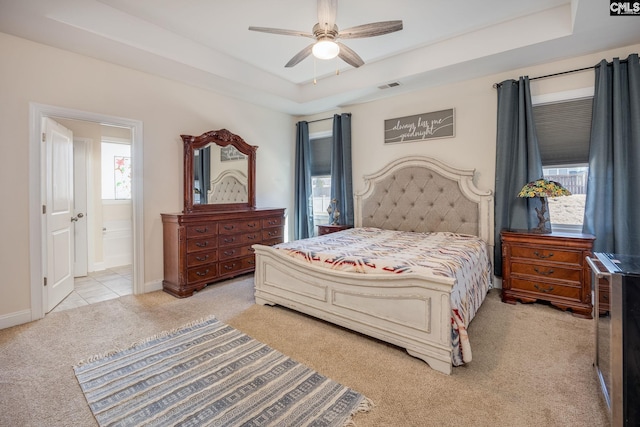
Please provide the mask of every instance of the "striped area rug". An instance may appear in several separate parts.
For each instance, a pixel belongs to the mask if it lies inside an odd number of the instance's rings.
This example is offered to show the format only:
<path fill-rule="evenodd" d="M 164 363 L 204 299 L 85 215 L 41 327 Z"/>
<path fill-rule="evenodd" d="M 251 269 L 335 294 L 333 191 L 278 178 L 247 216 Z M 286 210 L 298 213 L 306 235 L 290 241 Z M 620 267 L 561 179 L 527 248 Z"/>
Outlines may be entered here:
<path fill-rule="evenodd" d="M 93 357 L 74 366 L 74 371 L 99 426 L 345 426 L 352 424 L 351 417 L 357 412 L 368 412 L 373 404 L 364 396 L 323 376 L 262 343 L 211 317 L 153 337 L 136 344 L 127 349 Z"/>

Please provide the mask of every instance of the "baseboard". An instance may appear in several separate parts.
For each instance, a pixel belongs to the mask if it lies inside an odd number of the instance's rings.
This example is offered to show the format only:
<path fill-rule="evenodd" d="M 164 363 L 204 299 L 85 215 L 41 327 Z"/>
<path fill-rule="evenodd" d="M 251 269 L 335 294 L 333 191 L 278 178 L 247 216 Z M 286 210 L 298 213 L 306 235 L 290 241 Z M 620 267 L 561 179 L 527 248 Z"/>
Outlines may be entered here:
<path fill-rule="evenodd" d="M 31 310 L 27 309 L 17 312 L 11 313 L 4 315 L 0 316 L 0 329 L 4 329 L 33 321 L 32 320 Z"/>
<path fill-rule="evenodd" d="M 498 289 L 502 289 L 502 279 L 503 278 L 494 276 L 493 279 L 493 288 Z"/>
<path fill-rule="evenodd" d="M 163 289 L 162 282 L 163 281 L 154 281 L 152 282 L 148 282 L 144 284 L 143 288 L 142 293 L 146 293 L 151 292 L 158 291 Z"/>

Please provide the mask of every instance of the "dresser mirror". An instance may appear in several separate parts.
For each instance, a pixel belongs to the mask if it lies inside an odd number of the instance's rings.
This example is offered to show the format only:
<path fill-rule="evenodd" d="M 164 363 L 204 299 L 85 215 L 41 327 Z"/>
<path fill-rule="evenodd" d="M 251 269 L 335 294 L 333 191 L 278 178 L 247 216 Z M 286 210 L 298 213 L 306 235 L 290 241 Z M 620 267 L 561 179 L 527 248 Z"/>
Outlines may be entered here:
<path fill-rule="evenodd" d="M 181 135 L 184 145 L 184 213 L 255 208 L 255 153 L 258 147 L 250 145 L 241 138 L 225 129 L 207 132 L 199 136 Z"/>

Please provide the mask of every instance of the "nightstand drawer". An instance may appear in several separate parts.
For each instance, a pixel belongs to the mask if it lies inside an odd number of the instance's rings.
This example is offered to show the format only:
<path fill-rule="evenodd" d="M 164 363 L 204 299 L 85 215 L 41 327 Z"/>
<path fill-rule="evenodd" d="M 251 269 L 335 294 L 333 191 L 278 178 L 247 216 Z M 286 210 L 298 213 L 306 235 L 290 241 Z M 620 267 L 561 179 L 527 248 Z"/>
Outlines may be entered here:
<path fill-rule="evenodd" d="M 583 261 L 581 257 L 582 253 L 581 251 L 570 251 L 553 248 L 530 247 L 524 246 L 514 246 L 511 249 L 511 258 L 526 258 L 556 262 L 573 264 L 578 265 L 582 265 Z"/>
<path fill-rule="evenodd" d="M 537 277 L 542 279 L 549 278 L 574 282 L 579 284 L 582 276 L 582 270 L 573 269 L 558 267 L 554 265 L 541 265 L 515 262 L 511 262 L 511 274 L 525 275 Z"/>
<path fill-rule="evenodd" d="M 531 292 L 537 294 L 549 295 L 568 298 L 574 300 L 579 300 L 581 296 L 581 287 L 573 287 L 559 284 L 540 281 L 527 280 L 512 278 L 511 281 L 511 290 L 517 291 L 518 290 Z"/>

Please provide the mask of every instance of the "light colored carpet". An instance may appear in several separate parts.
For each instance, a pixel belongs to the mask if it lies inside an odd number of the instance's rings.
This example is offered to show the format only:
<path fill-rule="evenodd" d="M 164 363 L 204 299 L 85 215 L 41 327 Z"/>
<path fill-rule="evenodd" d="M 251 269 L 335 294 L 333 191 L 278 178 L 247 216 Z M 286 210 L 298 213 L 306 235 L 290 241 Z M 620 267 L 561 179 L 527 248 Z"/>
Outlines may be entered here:
<path fill-rule="evenodd" d="M 365 395 L 377 405 L 368 413 L 355 415 L 354 420 L 358 427 L 377 426 L 606 426 L 607 420 L 593 366 L 593 323 L 541 304 L 511 305 L 501 303 L 498 290 L 492 290 L 469 328 L 474 360 L 467 366 L 455 368 L 451 377 L 433 371 L 423 362 L 410 356 L 403 350 L 280 307 L 257 306 L 253 302 L 252 275 L 214 285 L 187 299 L 177 299 L 163 292 L 121 298 L 49 315 L 42 320 L 0 331 L 0 426 L 97 426 L 71 368 L 78 360 L 138 341 L 153 334 L 211 315 L 332 379 Z"/>

